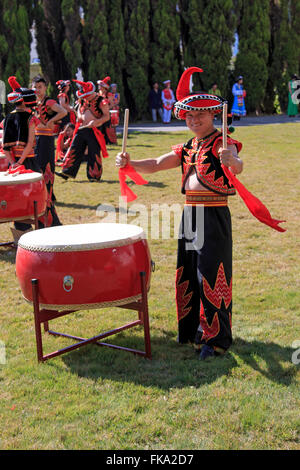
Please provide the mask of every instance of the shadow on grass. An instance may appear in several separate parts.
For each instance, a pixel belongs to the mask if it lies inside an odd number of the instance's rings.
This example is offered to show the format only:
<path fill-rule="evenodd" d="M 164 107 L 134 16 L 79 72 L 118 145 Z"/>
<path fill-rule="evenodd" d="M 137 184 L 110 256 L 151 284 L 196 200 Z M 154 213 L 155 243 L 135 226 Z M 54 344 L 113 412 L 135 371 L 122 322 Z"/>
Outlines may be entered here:
<path fill-rule="evenodd" d="M 167 332 L 165 338 L 153 336 L 151 341 L 153 358 L 151 361 L 135 355 L 121 351 L 117 351 L 106 347 L 96 347 L 92 345 L 62 356 L 64 362 L 75 375 L 95 380 L 102 378 L 122 382 L 132 382 L 138 385 L 152 386 L 167 390 L 173 387 L 182 388 L 187 386 L 200 387 L 205 384 L 212 383 L 220 377 L 235 375 L 234 369 L 242 368 L 246 365 L 257 371 L 262 375 L 273 382 L 287 386 L 291 384 L 297 371 L 295 366 L 291 362 L 292 348 L 280 346 L 274 343 L 265 343 L 258 341 L 245 341 L 239 338 L 236 339 L 231 349 L 224 357 L 213 358 L 200 362 L 190 345 L 179 345 L 175 340 L 170 338 L 171 333 Z M 143 350 L 143 340 L 137 337 L 125 335 L 121 333 L 113 338 L 112 343 L 125 347 L 137 348 Z M 281 362 L 290 363 L 290 367 L 283 367 Z"/>
<path fill-rule="evenodd" d="M 93 187 L 97 187 L 97 184 L 104 184 L 102 183 L 111 184 L 116 184 L 120 185 L 119 180 L 106 180 L 102 179 L 98 182 L 94 182 L 92 183 L 88 180 L 71 180 L 72 183 L 79 184 L 83 184 L 88 183 L 95 186 L 91 186 Z M 148 181 L 147 185 L 144 186 L 147 187 L 164 188 L 168 185 L 162 182 Z M 135 186 L 135 182 L 128 180 L 127 182 L 128 186 Z"/>
<path fill-rule="evenodd" d="M 0 247 L 0 257 L 1 261 L 4 261 L 8 263 L 15 264 L 16 254 L 16 248 L 8 247 Z"/>

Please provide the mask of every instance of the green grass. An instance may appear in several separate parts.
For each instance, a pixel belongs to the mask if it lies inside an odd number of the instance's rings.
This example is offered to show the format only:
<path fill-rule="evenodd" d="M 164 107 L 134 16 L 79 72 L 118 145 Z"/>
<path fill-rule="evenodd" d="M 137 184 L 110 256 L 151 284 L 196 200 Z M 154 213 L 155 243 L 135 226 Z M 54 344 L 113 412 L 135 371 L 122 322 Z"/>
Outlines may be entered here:
<path fill-rule="evenodd" d="M 300 340 L 299 319 L 300 291 L 299 260 L 299 230 L 300 170 L 298 124 L 238 128 L 233 136 L 243 142 L 244 171 L 239 180 L 266 204 L 273 217 L 286 220 L 287 233 L 278 233 L 254 219 L 238 196 L 230 200 L 233 226 L 234 251 L 233 304 L 233 345 L 225 357 L 201 362 L 195 359 L 191 346 L 176 344 L 177 329 L 174 290 L 176 259 L 176 240 L 147 240 L 157 269 L 153 274 L 149 296 L 149 306 L 153 359 L 149 361 L 133 355 L 91 345 L 41 364 L 37 364 L 32 307 L 23 300 L 15 273 L 15 252 L 0 248 L 0 296 L 0 341 L 5 345 L 6 363 L 0 366 L 0 420 L 1 426 L 0 449 L 242 449 L 299 449 L 299 366 L 292 363 L 293 341 Z M 96 210 L 99 204 L 119 205 L 119 184 L 113 158 L 121 146 L 109 148 L 110 158 L 104 160 L 103 181 L 99 184 L 86 182 L 84 165 L 75 181 L 66 182 L 56 179 L 55 186 L 58 213 L 64 224 L 97 222 Z M 49 325 L 57 330 L 88 336 L 104 331 L 135 317 L 134 313 L 117 309 L 104 309 L 79 312 L 53 321 Z M 138 223 L 140 219 L 132 214 L 135 204 L 142 204 L 149 208 L 156 203 L 183 204 L 183 197 L 180 193 L 180 169 L 147 176 L 148 186 L 131 186 L 139 197 L 131 206 L 130 223 Z M 134 158 L 156 157 L 169 151 L 171 145 L 185 141 L 189 133 L 129 134 L 128 149 Z M 112 337 L 116 345 L 143 348 L 143 330 L 136 328 Z M 70 344 L 69 340 L 44 336 L 45 353 Z M 11 240 L 9 224 L 1 224 L 1 241 Z"/>

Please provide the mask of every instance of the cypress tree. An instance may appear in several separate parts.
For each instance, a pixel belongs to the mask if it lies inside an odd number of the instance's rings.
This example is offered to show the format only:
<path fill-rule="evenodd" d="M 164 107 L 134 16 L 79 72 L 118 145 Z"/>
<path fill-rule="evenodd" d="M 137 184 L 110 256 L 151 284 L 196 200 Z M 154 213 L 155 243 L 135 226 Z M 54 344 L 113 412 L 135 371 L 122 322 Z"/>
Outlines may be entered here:
<path fill-rule="evenodd" d="M 109 42 L 105 4 L 105 0 L 86 0 L 84 7 L 83 43 L 83 72 L 85 80 L 96 82 L 109 74 L 110 63 L 109 58 Z"/>
<path fill-rule="evenodd" d="M 6 81 L 9 75 L 16 75 L 17 79 L 23 86 L 27 86 L 29 81 L 30 51 L 30 44 L 31 40 L 30 27 L 27 11 L 22 2 L 18 2 L 15 0 L 4 0 L 2 3 L 1 26 L 0 45 L 1 57 L 0 64 L 1 79 Z"/>
<path fill-rule="evenodd" d="M 130 107 L 132 118 L 139 119 L 143 117 L 148 107 L 147 100 L 149 89 L 148 81 L 149 51 L 149 24 L 150 4 L 149 0 L 128 0 L 125 5 L 124 9 L 125 39 L 127 53 L 126 56 L 126 65 L 124 71 L 124 91 L 127 104 Z"/>
<path fill-rule="evenodd" d="M 184 64 L 186 67 L 191 66 L 198 66 L 204 69 L 204 73 L 200 76 L 205 89 L 208 90 L 213 82 L 217 82 L 223 96 L 226 97 L 229 90 L 228 70 L 232 56 L 232 48 L 234 41 L 234 34 L 236 26 L 236 17 L 234 11 L 234 5 L 232 0 L 182 0 L 180 5 L 182 20 L 182 37 L 184 53 Z M 195 76 L 195 85 L 197 88 L 197 80 Z"/>
<path fill-rule="evenodd" d="M 81 24 L 80 20 L 79 9 L 80 5 L 79 0 L 62 0 L 61 5 L 61 11 L 65 29 L 64 40 L 63 38 L 62 49 L 63 53 L 69 67 L 71 77 L 75 77 L 77 70 L 81 65 L 82 61 L 81 46 Z M 71 78 L 69 77 L 63 77 L 66 78 Z"/>
<path fill-rule="evenodd" d="M 4 17 L 4 3 L 0 3 L 0 78 L 3 82 L 7 77 L 4 76 L 5 64 L 6 66 L 7 57 L 9 49 L 8 38 L 6 34 L 5 28 Z"/>
<path fill-rule="evenodd" d="M 275 14 L 271 17 L 272 31 L 272 43 L 273 47 L 272 52 L 272 59 L 270 63 L 269 74 L 271 83 L 269 85 L 273 95 L 277 94 L 282 112 L 286 110 L 288 101 L 288 82 L 293 74 L 299 74 L 300 56 L 300 42 L 299 38 L 300 32 L 300 0 L 281 0 L 280 4 L 277 2 L 270 2 L 274 5 L 271 11 Z"/>
<path fill-rule="evenodd" d="M 34 15 L 36 30 L 37 49 L 41 64 L 43 74 L 47 80 L 51 83 L 52 87 L 49 88 L 49 91 L 54 88 L 56 89 L 55 84 L 58 79 L 68 78 L 71 74 L 70 69 L 64 55 L 62 46 L 64 38 L 64 29 L 61 12 L 61 2 L 58 0 L 35 0 L 34 5 Z"/>
<path fill-rule="evenodd" d="M 270 18 L 270 30 L 269 53 L 268 61 L 267 65 L 268 69 L 268 77 L 266 85 L 266 91 L 264 100 L 263 105 L 266 113 L 271 114 L 276 112 L 275 102 L 276 98 L 276 88 L 275 84 L 280 80 L 281 70 L 281 62 L 277 53 L 276 55 L 275 47 L 277 40 L 280 27 L 281 17 L 280 6 L 277 0 L 270 0 L 270 8 L 269 12 Z"/>
<path fill-rule="evenodd" d="M 125 104 L 124 103 L 123 74 L 126 59 L 125 52 L 124 23 L 122 8 L 122 0 L 107 0 L 106 7 L 108 26 L 109 45 L 108 50 L 108 54 L 109 66 L 108 73 L 114 83 L 117 83 L 118 91 L 120 94 L 121 105 Z"/>
<path fill-rule="evenodd" d="M 150 54 L 150 74 L 151 82 L 157 81 L 162 82 L 165 80 L 170 79 L 174 86 L 176 85 L 179 77 L 180 55 L 179 51 L 180 41 L 180 20 L 177 8 L 178 0 L 150 0 L 151 9 L 150 22 L 150 37 L 151 41 Z"/>
<path fill-rule="evenodd" d="M 247 111 L 256 111 L 260 110 L 264 99 L 268 75 L 267 65 L 269 52 L 270 29 L 269 8 L 269 0 L 254 0 L 250 2 L 246 0 L 240 0 L 240 20 L 238 28 L 239 44 L 239 50 L 236 58 L 235 67 L 235 76 L 243 75 L 244 79 L 244 85 L 247 92 L 246 103 Z"/>

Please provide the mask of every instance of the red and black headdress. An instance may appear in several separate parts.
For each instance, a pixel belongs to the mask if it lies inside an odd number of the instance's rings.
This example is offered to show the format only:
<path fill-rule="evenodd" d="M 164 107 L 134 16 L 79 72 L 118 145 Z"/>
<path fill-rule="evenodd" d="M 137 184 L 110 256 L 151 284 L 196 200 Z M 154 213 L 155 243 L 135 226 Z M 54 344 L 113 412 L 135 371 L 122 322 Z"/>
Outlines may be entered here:
<path fill-rule="evenodd" d="M 110 86 L 109 83 L 111 79 L 109 76 L 108 76 L 101 80 L 98 80 L 97 83 L 98 85 L 107 89 L 109 89 Z"/>
<path fill-rule="evenodd" d="M 61 91 L 69 85 L 71 84 L 70 80 L 58 80 L 56 83 L 57 86 L 60 91 L 61 89 Z"/>
<path fill-rule="evenodd" d="M 89 81 L 90 82 L 84 82 L 77 80 L 73 79 L 73 80 L 77 85 L 78 89 L 76 93 L 77 98 L 81 99 L 94 93 L 96 89 L 96 88 L 93 82 Z"/>
<path fill-rule="evenodd" d="M 27 106 L 32 106 L 36 105 L 37 101 L 36 95 L 34 91 L 34 90 L 26 88 L 21 87 L 21 86 L 17 81 L 16 76 L 12 76 L 8 78 L 8 82 L 12 89 L 12 91 L 8 96 L 8 102 L 13 104 L 14 103 L 19 103 L 24 102 Z"/>
<path fill-rule="evenodd" d="M 190 67 L 184 71 L 181 77 L 177 87 L 176 94 L 177 101 L 174 105 L 174 114 L 177 119 L 185 120 L 186 111 L 192 111 L 210 110 L 216 113 L 221 113 L 223 106 L 225 100 L 221 97 L 204 92 L 199 92 L 192 93 L 190 90 L 190 80 L 193 73 L 198 72 L 203 72 L 202 68 L 194 67 Z"/>

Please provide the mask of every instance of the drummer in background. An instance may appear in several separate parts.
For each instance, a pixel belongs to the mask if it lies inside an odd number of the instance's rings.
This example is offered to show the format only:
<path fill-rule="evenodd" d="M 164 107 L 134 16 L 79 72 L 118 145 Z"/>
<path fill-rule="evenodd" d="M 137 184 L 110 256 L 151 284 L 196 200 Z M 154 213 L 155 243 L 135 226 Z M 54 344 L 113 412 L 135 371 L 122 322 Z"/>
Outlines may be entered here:
<path fill-rule="evenodd" d="M 88 149 L 87 160 L 87 177 L 90 182 L 100 181 L 103 169 L 102 162 L 102 157 L 108 157 L 105 140 L 102 129 L 103 124 L 109 121 L 109 109 L 108 100 L 96 92 L 96 87 L 92 81 L 84 82 L 77 80 L 72 80 L 77 84 L 78 89 L 76 94 L 79 101 L 79 105 L 77 109 L 77 122 L 71 146 L 66 154 L 62 168 L 62 173 L 55 173 L 64 179 L 72 178 L 76 178 L 78 172 L 81 164 L 85 158 L 86 149 Z"/>
<path fill-rule="evenodd" d="M 113 102 L 113 101 L 110 91 L 109 93 L 110 84 L 109 86 L 110 79 L 109 75 L 103 79 L 97 81 L 98 86 L 98 90 L 99 96 L 101 96 L 106 102 L 106 99 L 109 106 L 109 110 L 114 109 L 112 108 Z M 117 138 L 115 129 L 112 125 L 111 119 L 111 115 L 110 118 L 107 122 L 105 122 L 101 130 L 104 135 L 106 143 L 107 144 L 117 144 Z"/>
<path fill-rule="evenodd" d="M 119 111 L 120 95 L 117 91 L 117 84 L 111 84 L 111 90 L 108 94 L 109 105 L 110 109 L 111 125 L 110 129 L 111 135 L 111 139 L 115 145 L 117 142 L 116 128 L 119 124 Z"/>
<path fill-rule="evenodd" d="M 62 108 L 63 107 L 67 112 L 67 115 L 61 120 L 60 127 L 60 131 L 64 130 L 66 125 L 70 122 L 74 125 L 75 125 L 76 121 L 76 115 L 74 111 L 74 110 L 70 104 L 70 99 L 69 95 L 71 82 L 69 81 L 71 80 L 60 80 L 56 82 L 59 92 L 58 97 L 57 95 L 58 102 Z"/>
<path fill-rule="evenodd" d="M 33 87 L 36 93 L 38 101 L 36 113 L 40 122 L 36 128 L 36 141 L 35 152 L 38 163 L 43 173 L 45 180 L 48 193 L 48 202 L 47 223 L 43 224 L 49 226 L 47 227 L 61 225 L 61 223 L 59 219 L 54 206 L 55 198 L 53 191 L 55 164 L 55 146 L 54 137 L 58 132 L 58 122 L 67 115 L 67 111 L 54 100 L 48 97 L 46 93 L 47 87 L 45 79 L 40 76 L 38 76 L 33 79 Z"/>
<path fill-rule="evenodd" d="M 15 110 L 7 115 L 3 122 L 3 150 L 10 164 L 14 169 L 23 166 L 27 169 L 41 173 L 41 170 L 37 162 L 34 151 L 35 139 L 35 130 L 38 124 L 38 120 L 33 113 L 33 109 L 37 103 L 35 92 L 33 90 L 21 87 L 14 76 L 8 78 L 8 81 L 13 91 L 8 96 L 9 103 L 16 104 Z M 31 225 L 19 222 L 14 222 L 14 229 L 11 229 L 16 243 L 22 234 L 31 229 Z"/>
<path fill-rule="evenodd" d="M 74 133 L 75 127 L 73 123 L 69 122 L 58 136 L 56 148 L 56 154 L 55 163 L 59 166 L 61 166 L 66 154 L 70 147 L 73 139 L 73 135 Z"/>

